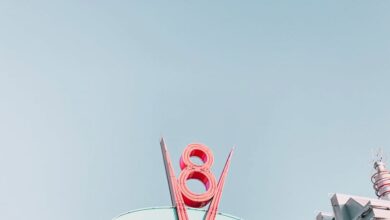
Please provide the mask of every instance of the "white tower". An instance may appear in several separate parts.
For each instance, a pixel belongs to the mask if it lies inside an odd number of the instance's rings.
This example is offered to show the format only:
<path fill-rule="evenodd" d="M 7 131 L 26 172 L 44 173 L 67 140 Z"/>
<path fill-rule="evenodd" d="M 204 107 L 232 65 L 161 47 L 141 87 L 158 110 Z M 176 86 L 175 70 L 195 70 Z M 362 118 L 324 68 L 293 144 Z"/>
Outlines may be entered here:
<path fill-rule="evenodd" d="M 380 160 L 374 163 L 374 169 L 377 171 L 374 174 L 371 179 L 374 185 L 375 192 L 379 199 L 390 200 L 390 174 L 388 170 L 386 168 L 385 163 Z"/>

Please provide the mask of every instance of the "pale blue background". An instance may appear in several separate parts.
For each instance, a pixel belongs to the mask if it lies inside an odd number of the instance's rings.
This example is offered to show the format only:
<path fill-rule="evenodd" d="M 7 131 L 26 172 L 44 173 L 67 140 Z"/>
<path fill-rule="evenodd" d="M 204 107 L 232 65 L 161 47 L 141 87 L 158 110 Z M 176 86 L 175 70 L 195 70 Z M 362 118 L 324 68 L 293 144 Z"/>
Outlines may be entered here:
<path fill-rule="evenodd" d="M 65 220 L 107 220 L 129 210 L 152 206 L 170 205 L 170 200 L 159 145 L 159 136 L 164 135 L 175 164 L 186 144 L 197 141 L 205 143 L 213 149 L 216 159 L 214 172 L 218 175 L 230 148 L 235 145 L 236 149 L 219 210 L 248 219 L 314 219 L 317 210 L 331 210 L 328 193 L 340 192 L 366 196 L 374 196 L 369 177 L 371 173 L 371 150 L 381 146 L 390 152 L 390 1 L 333 0 L 205 1 L 35 1 L 0 1 L 0 219 Z"/>

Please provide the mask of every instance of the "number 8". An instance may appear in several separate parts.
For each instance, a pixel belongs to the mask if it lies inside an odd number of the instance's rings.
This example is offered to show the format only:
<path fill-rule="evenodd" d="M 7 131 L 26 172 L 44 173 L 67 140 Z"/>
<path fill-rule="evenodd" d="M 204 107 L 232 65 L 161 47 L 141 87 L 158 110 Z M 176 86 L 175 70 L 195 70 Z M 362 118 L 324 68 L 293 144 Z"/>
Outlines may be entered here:
<path fill-rule="evenodd" d="M 181 172 L 178 180 L 181 193 L 185 204 L 191 207 L 198 208 L 203 207 L 208 204 L 215 194 L 217 187 L 216 180 L 210 169 L 214 161 L 213 155 L 210 149 L 206 146 L 202 144 L 189 144 L 184 151 L 180 159 Z M 193 193 L 187 186 L 186 181 L 190 179 L 196 179 L 202 182 L 206 188 L 206 192 L 201 194 Z M 200 158 L 204 164 L 198 165 L 193 163 L 190 158 L 194 156 Z"/>

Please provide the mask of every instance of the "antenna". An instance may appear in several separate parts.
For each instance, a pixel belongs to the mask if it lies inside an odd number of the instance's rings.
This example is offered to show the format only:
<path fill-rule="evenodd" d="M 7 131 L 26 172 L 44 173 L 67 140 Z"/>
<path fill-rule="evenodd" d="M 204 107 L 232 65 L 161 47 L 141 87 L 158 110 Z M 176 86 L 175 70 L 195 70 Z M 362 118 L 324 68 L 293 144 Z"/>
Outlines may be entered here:
<path fill-rule="evenodd" d="M 379 148 L 373 156 L 374 156 L 374 165 L 375 173 L 372 175 L 371 180 L 372 181 L 375 192 L 379 199 L 390 200 L 390 172 L 386 169 L 385 158 L 384 153 L 382 148 Z"/>
<path fill-rule="evenodd" d="M 380 147 L 374 150 L 372 150 L 372 161 L 373 163 L 378 162 L 385 162 L 386 164 L 387 160 L 387 157 L 384 152 L 383 147 Z"/>

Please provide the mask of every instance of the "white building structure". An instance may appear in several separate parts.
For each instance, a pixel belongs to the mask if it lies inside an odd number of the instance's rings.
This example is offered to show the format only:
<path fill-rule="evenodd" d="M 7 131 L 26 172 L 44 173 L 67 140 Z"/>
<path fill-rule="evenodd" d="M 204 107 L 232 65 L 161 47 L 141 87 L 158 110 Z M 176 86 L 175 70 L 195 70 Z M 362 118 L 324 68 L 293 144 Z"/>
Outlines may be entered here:
<path fill-rule="evenodd" d="M 363 220 L 386 219 L 390 219 L 390 175 L 389 171 L 385 168 L 385 164 L 381 159 L 374 163 L 375 172 L 371 179 L 373 183 L 375 192 L 378 198 L 377 199 L 354 196 L 348 195 L 338 194 L 334 194 L 331 199 L 331 202 L 333 210 L 333 214 L 321 212 L 317 215 L 317 220 Z"/>

